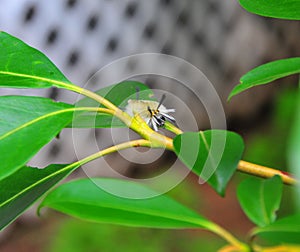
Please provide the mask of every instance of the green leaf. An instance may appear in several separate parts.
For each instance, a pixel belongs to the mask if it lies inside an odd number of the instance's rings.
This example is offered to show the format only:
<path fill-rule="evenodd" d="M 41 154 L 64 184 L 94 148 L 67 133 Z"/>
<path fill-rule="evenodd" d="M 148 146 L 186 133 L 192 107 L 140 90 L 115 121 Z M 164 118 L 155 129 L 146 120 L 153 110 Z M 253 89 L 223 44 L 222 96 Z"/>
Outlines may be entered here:
<path fill-rule="evenodd" d="M 57 135 L 65 126 L 71 122 L 74 110 L 72 105 L 54 101 L 50 99 L 38 97 L 18 96 L 2 96 L 0 99 L 0 150 L 1 156 L 0 179 L 12 173 L 25 164 L 42 147 Z"/>
<path fill-rule="evenodd" d="M 177 136 L 173 140 L 175 152 L 181 161 L 196 174 L 200 176 L 203 180 L 208 182 L 220 195 L 224 196 L 227 184 L 235 171 L 243 152 L 244 146 L 242 138 L 238 134 L 223 130 L 208 130 L 203 132 L 187 132 Z"/>
<path fill-rule="evenodd" d="M 256 228 L 252 234 L 253 235 L 257 235 L 262 238 L 266 239 L 275 243 L 289 243 L 300 244 L 300 215 L 298 212 L 297 214 L 288 216 L 284 218 L 280 219 L 269 225 L 264 227 L 258 228 Z"/>
<path fill-rule="evenodd" d="M 67 176 L 71 169 L 66 169 L 66 165 L 51 165 L 47 167 L 42 169 L 27 167 L 23 167 L 14 173 L 0 181 L 0 230 L 6 226 L 16 218 L 30 206 L 40 197 L 52 187 L 66 176 Z"/>
<path fill-rule="evenodd" d="M 262 16 L 263 16 L 286 19 L 299 20 L 300 18 L 300 1 L 298 0 L 275 0 L 277 1 L 271 0 L 239 0 L 240 5 L 248 11 Z"/>
<path fill-rule="evenodd" d="M 39 207 L 49 207 L 61 212 L 86 220 L 103 223 L 119 224 L 129 226 L 144 227 L 167 228 L 206 228 L 211 230 L 215 230 L 215 224 L 207 220 L 195 212 L 178 203 L 165 195 L 152 196 L 158 193 L 140 184 L 123 180 L 104 178 L 97 178 L 95 179 L 83 179 L 67 183 L 60 186 L 48 194 Z M 115 194 L 112 194 L 102 188 L 112 188 Z M 117 195 L 129 194 L 126 198 Z M 129 195 L 133 196 L 134 193 L 134 198 L 129 197 Z"/>
<path fill-rule="evenodd" d="M 282 182 L 280 176 L 275 176 L 267 180 L 255 178 L 249 178 L 243 181 L 239 186 L 237 191 L 237 195 L 240 203 L 243 210 L 251 221 L 257 225 L 262 227 L 268 225 L 276 220 L 276 211 L 279 209 L 281 200 L 282 192 Z"/>
<path fill-rule="evenodd" d="M 52 86 L 59 86 L 60 82 L 71 84 L 66 78 L 48 58 L 41 52 L 29 46 L 22 41 L 4 32 L 0 32 L 0 87 L 27 88 L 48 88 Z"/>
<path fill-rule="evenodd" d="M 139 91 L 139 100 L 155 100 L 153 92 L 149 87 L 142 83 L 134 81 L 125 81 L 120 83 L 100 89 L 96 93 L 110 101 L 115 105 L 121 108 L 125 108 L 129 99 L 136 99 L 137 88 Z M 74 116 L 73 122 L 67 127 L 80 128 L 95 128 L 122 127 L 126 127 L 124 123 L 117 118 L 110 115 L 105 114 L 101 114 L 94 112 L 76 112 Z M 101 105 L 99 106 L 99 103 L 87 97 L 86 97 L 76 103 L 75 106 L 84 107 L 104 107 Z"/>
<path fill-rule="evenodd" d="M 228 98 L 229 99 L 238 94 L 252 87 L 268 83 L 274 80 L 285 77 L 292 74 L 300 73 L 300 56 L 295 58 L 291 58 L 278 60 L 261 65 L 253 69 L 244 75 L 240 80 L 240 84 L 236 86 L 231 92 Z"/>

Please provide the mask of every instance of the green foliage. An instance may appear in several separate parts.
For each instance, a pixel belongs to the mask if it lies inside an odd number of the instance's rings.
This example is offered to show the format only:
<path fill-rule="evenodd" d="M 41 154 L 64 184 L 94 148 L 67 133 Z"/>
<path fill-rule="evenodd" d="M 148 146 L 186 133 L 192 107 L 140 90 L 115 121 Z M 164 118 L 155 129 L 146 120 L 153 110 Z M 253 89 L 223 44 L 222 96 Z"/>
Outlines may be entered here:
<path fill-rule="evenodd" d="M 51 165 L 47 167 L 42 169 L 27 167 L 23 167 L 4 179 L 0 180 L 0 230 L 2 229 L 17 217 L 23 212 L 39 198 L 52 187 L 66 176 L 70 171 L 70 169 L 64 169 L 67 165 Z"/>
<path fill-rule="evenodd" d="M 252 87 L 268 83 L 277 79 L 285 77 L 292 74 L 300 73 L 300 56 L 295 58 L 291 58 L 278 60 L 261 65 L 253 69 L 240 78 L 240 84 L 235 87 L 231 92 L 228 99 L 229 99 L 238 94 Z"/>
<path fill-rule="evenodd" d="M 277 244 L 288 243 L 296 244 L 300 244 L 300 215 L 299 213 L 297 214 L 288 216 L 284 218 L 280 219 L 279 219 L 273 223 L 264 227 L 258 228 L 257 228 L 253 231 L 253 235 L 256 235 L 267 240 Z"/>
<path fill-rule="evenodd" d="M 27 88 L 48 88 L 52 86 L 57 86 L 57 82 L 63 82 L 71 84 L 66 78 L 48 58 L 41 52 L 29 46 L 22 41 L 4 32 L 0 32 L 0 46 L 1 50 L 0 57 L 0 87 Z"/>
<path fill-rule="evenodd" d="M 55 102 L 50 99 L 39 97 L 13 96 L 2 96 L 0 99 L 0 150 L 2 163 L 0 169 L 0 178 L 10 175 L 29 161 L 31 157 L 39 151 L 41 147 L 48 143 L 67 125 L 71 122 L 73 114 L 73 106 L 65 103 Z"/>
<path fill-rule="evenodd" d="M 224 196 L 227 184 L 234 173 L 241 158 L 243 152 L 244 146 L 242 138 L 238 134 L 223 130 L 208 130 L 203 132 L 187 132 L 177 136 L 174 139 L 174 147 L 176 153 L 182 162 L 196 174 L 207 181 L 220 195 Z"/>
<path fill-rule="evenodd" d="M 171 230 L 144 228 L 136 228 L 121 226 L 100 224 L 96 224 L 91 222 L 82 221 L 73 218 L 61 221 L 58 227 L 54 231 L 55 235 L 50 237 L 49 248 L 43 251 L 54 252 L 60 251 L 69 252 L 104 251 L 119 251 L 121 246 L 123 252 L 136 252 L 179 251 L 192 252 L 198 249 L 202 251 L 217 251 L 224 243 L 224 242 L 208 235 L 207 233 L 200 233 L 195 231 L 191 232 L 188 230 Z"/>
<path fill-rule="evenodd" d="M 121 226 L 107 225 L 101 224 L 101 225 L 93 223 L 80 221 L 76 219 L 70 219 L 63 222 L 60 227 L 56 230 L 56 235 L 52 238 L 48 252 L 55 252 L 59 251 L 70 252 L 101 251 L 119 251 L 121 242 L 122 251 L 127 252 L 140 252 L 138 251 L 152 252 L 161 251 L 168 247 L 167 232 L 163 230 L 158 230 L 133 228 Z M 126 242 L 121 238 L 126 237 Z M 112 242 L 117 241 L 119 242 Z"/>
<path fill-rule="evenodd" d="M 243 210 L 250 219 L 257 225 L 262 227 L 274 222 L 276 218 L 276 212 L 279 208 L 282 194 L 282 182 L 279 176 L 274 176 L 273 178 L 266 180 L 259 179 L 255 178 L 249 178 L 241 183 L 238 188 L 237 193 L 239 201 Z"/>
<path fill-rule="evenodd" d="M 300 178 L 300 153 L 299 155 L 300 149 L 300 89 L 299 89 L 298 89 L 296 106 L 295 107 L 295 111 L 296 111 L 293 122 L 291 131 L 289 136 L 288 147 L 288 154 L 287 152 L 289 166 L 293 173 L 299 178 Z M 300 187 L 298 184 L 297 187 L 297 192 L 295 196 L 296 200 L 300 198 Z M 299 201 L 295 202 L 298 204 L 298 208 L 300 211 L 300 203 Z M 300 88 L 300 84 L 299 87 Z"/>
<path fill-rule="evenodd" d="M 267 125 L 263 125 L 261 129 L 253 133 L 248 135 L 247 146 L 244 155 L 244 160 L 254 160 L 258 163 L 264 164 L 271 167 L 279 167 L 283 169 L 287 167 L 287 159 L 286 155 L 281 155 L 286 152 L 288 148 L 288 140 L 291 133 L 291 122 L 293 122 L 297 109 L 297 93 L 294 89 L 284 88 L 281 89 L 279 94 L 274 97 L 274 102 L 272 106 L 271 118 L 268 120 Z"/>
<path fill-rule="evenodd" d="M 97 222 L 119 224 L 130 226 L 152 227 L 161 228 L 201 228 L 214 229 L 214 224 L 210 222 L 203 217 L 173 200 L 165 195 L 152 196 L 158 194 L 139 184 L 128 181 L 113 179 L 99 178 L 93 179 L 84 179 L 70 182 L 60 186 L 48 194 L 46 198 L 42 202 L 40 207 L 49 207 L 76 217 L 87 220 Z M 114 194 L 106 191 L 101 188 L 109 188 L 113 189 Z M 125 193 L 132 197 L 127 198 L 125 196 L 119 197 Z M 132 195 L 134 192 L 134 198 Z"/>
<path fill-rule="evenodd" d="M 271 0 L 239 0 L 239 2 L 243 8 L 244 8 L 248 11 L 259 15 L 270 17 L 288 19 L 295 20 L 299 20 L 300 18 L 300 1 L 298 0 L 275 0 L 277 1 Z"/>
<path fill-rule="evenodd" d="M 152 91 L 142 83 L 127 81 L 102 89 L 95 93 L 71 84 L 45 55 L 9 34 L 0 32 L 0 87 L 27 88 L 48 88 L 54 86 L 79 93 L 87 97 L 73 105 L 57 102 L 41 97 L 7 96 L 0 97 L 0 150 L 2 163 L 0 169 L 0 230 L 6 226 L 38 199 L 76 168 L 95 159 L 119 150 L 137 146 L 164 148 L 175 152 L 183 163 L 203 180 L 207 180 L 210 186 L 221 195 L 224 196 L 226 188 L 240 161 L 244 147 L 243 140 L 238 134 L 223 130 L 213 130 L 181 133 L 172 139 L 152 130 L 137 114 L 131 117 L 119 108 L 125 107 L 128 99 L 135 99 L 136 89 L 140 89 L 140 99 L 155 100 Z M 114 179 L 96 178 L 92 180 L 84 179 L 63 184 L 48 193 L 39 207 L 48 207 L 79 218 L 95 222 L 117 224 L 139 227 L 170 228 L 176 229 L 191 228 L 204 228 L 224 238 L 230 245 L 230 249 L 249 251 L 248 246 L 239 241 L 228 232 L 216 224 L 165 195 L 158 194 L 152 190 L 134 182 Z M 101 151 L 69 165 L 51 165 L 43 169 L 38 169 L 24 166 L 30 159 L 65 127 L 123 127 L 127 125 L 144 139 L 120 144 Z M 261 227 L 255 229 L 251 234 L 272 241 L 299 243 L 300 227 L 300 214 L 276 220 L 276 213 L 280 204 L 282 189 L 282 182 L 278 176 L 271 179 L 262 181 L 251 179 L 242 182 L 238 189 L 238 197 L 244 210 L 250 219 Z M 282 77 L 300 72 L 300 58 L 290 58 L 267 63 L 252 70 L 241 78 L 240 83 L 231 93 L 231 97 L 251 87 L 267 83 Z M 253 2 L 241 1 L 244 6 L 254 12 L 277 16 L 278 4 L 268 1 Z M 291 143 L 290 154 L 292 167 L 297 167 L 299 146 L 299 120 L 296 119 Z M 293 11 L 299 5 L 299 1 L 291 2 L 283 1 L 280 9 L 282 16 L 292 18 L 299 17 Z M 177 134 L 182 131 L 174 126 L 167 129 Z M 115 194 L 108 193 L 103 188 L 112 188 Z M 128 195 L 126 199 L 117 195 Z"/>

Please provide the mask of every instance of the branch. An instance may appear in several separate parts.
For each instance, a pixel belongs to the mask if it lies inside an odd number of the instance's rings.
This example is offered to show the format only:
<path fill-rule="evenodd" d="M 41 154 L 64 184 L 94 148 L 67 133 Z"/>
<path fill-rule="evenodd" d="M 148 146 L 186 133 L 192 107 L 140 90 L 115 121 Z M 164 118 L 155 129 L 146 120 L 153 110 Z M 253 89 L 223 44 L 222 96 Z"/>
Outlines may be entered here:
<path fill-rule="evenodd" d="M 284 183 L 290 185 L 294 185 L 298 183 L 299 182 L 288 173 L 283 171 L 271 168 L 241 160 L 238 165 L 238 170 L 242 172 L 260 177 L 265 178 L 270 178 L 276 175 L 279 175 Z"/>
<path fill-rule="evenodd" d="M 143 139 L 137 139 L 139 140 L 135 140 L 115 145 L 100 151 L 89 156 L 85 158 L 74 163 L 72 164 L 82 165 L 101 157 L 114 152 L 125 149 L 133 147 L 152 147 L 152 145 L 150 141 Z"/>
<path fill-rule="evenodd" d="M 279 175 L 284 183 L 290 185 L 294 185 L 298 183 L 298 181 L 294 178 L 289 173 L 279 170 L 248 162 L 241 160 L 240 160 L 238 164 L 238 171 L 246 173 L 252 175 L 264 178 L 270 178 L 276 175 Z M 168 130 L 176 134 L 176 135 L 184 133 L 180 129 L 168 122 L 166 122 L 165 127 Z"/>

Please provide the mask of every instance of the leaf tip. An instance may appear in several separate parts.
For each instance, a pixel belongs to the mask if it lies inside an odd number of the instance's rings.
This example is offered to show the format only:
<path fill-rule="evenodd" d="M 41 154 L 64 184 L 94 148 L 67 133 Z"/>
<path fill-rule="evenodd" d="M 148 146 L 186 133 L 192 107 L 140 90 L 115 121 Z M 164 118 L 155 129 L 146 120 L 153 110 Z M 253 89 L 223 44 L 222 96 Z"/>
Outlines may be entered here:
<path fill-rule="evenodd" d="M 44 206 L 43 202 L 37 207 L 36 211 L 36 215 L 39 217 L 41 217 L 41 210 Z"/>
<path fill-rule="evenodd" d="M 239 88 L 241 84 L 240 82 L 239 84 L 234 87 L 230 93 L 227 99 L 227 102 L 229 102 L 233 96 L 237 95 L 238 94 L 243 91 Z"/>
<path fill-rule="evenodd" d="M 223 189 L 217 189 L 216 191 L 220 197 L 221 196 L 223 198 L 224 198 L 226 193 L 225 192 L 225 188 Z"/>

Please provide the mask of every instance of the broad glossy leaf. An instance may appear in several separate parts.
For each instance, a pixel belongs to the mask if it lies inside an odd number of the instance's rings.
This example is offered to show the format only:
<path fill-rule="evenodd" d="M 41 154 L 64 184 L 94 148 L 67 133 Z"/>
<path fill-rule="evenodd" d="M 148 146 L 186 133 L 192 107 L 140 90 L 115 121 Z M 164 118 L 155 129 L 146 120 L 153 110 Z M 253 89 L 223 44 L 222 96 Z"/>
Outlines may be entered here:
<path fill-rule="evenodd" d="M 23 167 L 15 172 L 9 176 L 0 181 L 0 230 L 6 226 L 16 218 L 30 206 L 39 198 L 52 187 L 66 176 L 67 176 L 71 169 L 76 167 L 70 166 L 66 169 L 67 165 L 51 165 L 47 167 L 42 169 L 27 167 Z"/>
<path fill-rule="evenodd" d="M 49 207 L 67 214 L 86 220 L 103 223 L 119 224 L 121 225 L 145 227 L 168 228 L 206 228 L 214 231 L 215 224 L 207 220 L 195 212 L 189 209 L 163 194 L 158 196 L 149 198 L 154 192 L 140 184 L 133 182 L 116 179 L 102 178 L 94 179 L 82 179 L 64 184 L 51 191 L 42 202 L 40 207 Z M 127 192 L 135 194 L 135 198 L 124 198 L 117 195 L 123 195 Z M 113 188 L 115 195 L 105 191 L 103 188 Z"/>
<path fill-rule="evenodd" d="M 281 200 L 282 192 L 282 182 L 280 176 L 275 176 L 267 180 L 255 178 L 249 178 L 243 181 L 239 186 L 237 192 L 238 198 L 242 208 L 250 220 L 259 226 L 265 226 L 272 223 L 276 220 L 276 211 L 279 209 Z"/>
<path fill-rule="evenodd" d="M 271 0 L 239 0 L 240 4 L 244 8 L 248 11 L 259 15 L 270 17 L 287 19 L 298 20 L 300 19 L 300 1 L 296 0 L 275 0 L 277 1 Z"/>
<path fill-rule="evenodd" d="M 110 101 L 115 105 L 123 109 L 125 108 L 129 99 L 137 99 L 136 94 L 138 89 L 139 97 L 137 97 L 141 100 L 155 100 L 155 98 L 152 90 L 144 84 L 139 82 L 133 81 L 125 81 L 120 83 L 100 89 L 96 93 Z M 67 127 L 82 128 L 94 128 L 121 127 L 125 127 L 125 124 L 118 119 L 112 116 L 106 114 L 102 114 L 91 112 L 79 112 L 74 114 L 74 118 L 72 123 Z M 101 105 L 99 106 L 99 103 L 89 98 L 84 98 L 77 102 L 74 106 L 85 107 L 104 107 Z"/>
<path fill-rule="evenodd" d="M 253 69 L 240 78 L 240 84 L 236 86 L 231 92 L 228 99 L 252 87 L 268 83 L 274 80 L 288 76 L 293 74 L 300 73 L 300 56 L 295 58 L 291 58 L 278 60 L 261 65 Z"/>
<path fill-rule="evenodd" d="M 287 243 L 300 244 L 300 215 L 299 213 L 297 214 L 288 216 L 284 218 L 280 219 L 269 225 L 264 227 L 258 228 L 254 230 L 253 235 L 257 235 L 262 238 L 266 239 L 275 243 L 281 243 L 279 244 Z"/>
<path fill-rule="evenodd" d="M 0 178 L 7 176 L 21 167 L 46 144 L 52 140 L 65 126 L 71 122 L 73 114 L 73 106 L 71 105 L 59 102 L 55 102 L 50 99 L 38 97 L 18 96 L 2 96 L 0 99 L 0 151 L 1 155 Z"/>
<path fill-rule="evenodd" d="M 175 152 L 181 161 L 196 174 L 200 176 L 203 180 L 208 182 L 220 195 L 224 196 L 227 184 L 235 171 L 243 152 L 244 146 L 242 138 L 237 134 L 233 132 L 222 130 L 209 130 L 202 132 L 187 132 L 175 137 L 173 141 Z"/>
<path fill-rule="evenodd" d="M 29 46 L 22 41 L 4 32 L 0 32 L 0 87 L 27 88 L 48 88 L 52 86 L 57 86 L 57 82 L 63 82 L 69 84 L 71 84 L 66 78 L 48 58 L 41 52 Z"/>

